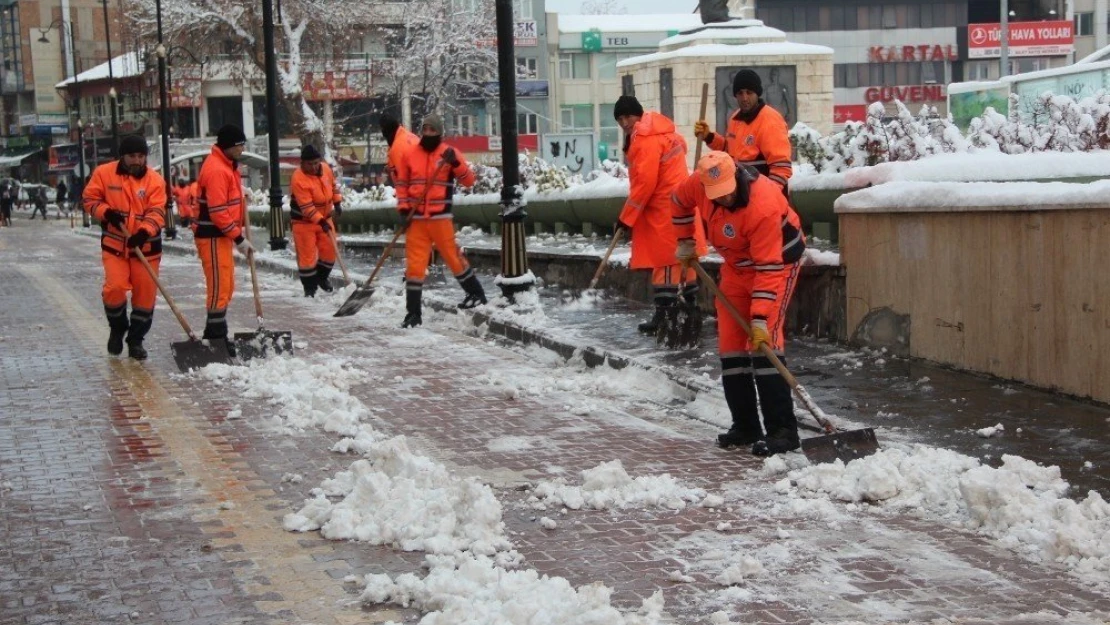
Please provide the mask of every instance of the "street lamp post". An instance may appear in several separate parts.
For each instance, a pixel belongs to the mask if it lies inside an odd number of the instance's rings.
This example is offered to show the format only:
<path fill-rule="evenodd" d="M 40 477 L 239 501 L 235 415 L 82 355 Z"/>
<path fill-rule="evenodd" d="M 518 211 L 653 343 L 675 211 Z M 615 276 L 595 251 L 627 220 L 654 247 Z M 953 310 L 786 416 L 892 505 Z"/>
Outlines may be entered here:
<path fill-rule="evenodd" d="M 103 12 L 103 17 L 105 29 L 105 40 L 107 48 L 109 79 L 109 95 L 111 110 L 111 127 L 113 147 L 113 155 L 119 157 L 118 151 L 119 147 L 118 128 L 118 113 L 117 100 L 118 94 L 115 88 L 114 82 L 113 61 L 111 49 L 107 0 L 102 0 Z"/>
<path fill-rule="evenodd" d="M 163 43 L 161 0 L 156 0 L 156 23 L 158 44 L 156 50 L 156 54 L 158 58 L 159 106 L 162 164 L 163 175 L 166 187 L 166 224 L 165 233 L 167 239 L 176 239 L 177 231 L 174 219 L 173 202 L 173 184 L 170 169 L 170 162 L 168 116 L 167 85 L 166 48 Z"/>
<path fill-rule="evenodd" d="M 282 207 L 282 193 L 280 175 L 277 108 L 277 88 L 276 79 L 277 73 L 272 0 L 262 0 L 262 11 L 265 57 L 267 122 L 270 188 L 269 198 L 270 202 L 270 250 L 284 250 L 288 243 L 285 237 Z"/>
<path fill-rule="evenodd" d="M 527 215 L 519 187 L 519 171 L 516 103 L 516 65 L 514 57 L 514 26 L 512 0 L 495 0 L 500 113 L 502 137 L 503 186 L 501 196 L 502 241 L 501 252 L 502 267 L 498 282 L 504 296 L 511 301 L 516 293 L 528 291 L 536 282 L 528 267 L 525 240 L 525 219 Z"/>

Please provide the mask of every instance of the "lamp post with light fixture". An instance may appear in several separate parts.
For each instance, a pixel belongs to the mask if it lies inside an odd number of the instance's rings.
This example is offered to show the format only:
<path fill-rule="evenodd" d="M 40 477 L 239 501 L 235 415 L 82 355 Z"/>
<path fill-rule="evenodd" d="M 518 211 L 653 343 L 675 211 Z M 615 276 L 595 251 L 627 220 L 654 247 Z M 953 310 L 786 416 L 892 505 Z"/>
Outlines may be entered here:
<path fill-rule="evenodd" d="M 84 182 L 88 175 L 85 162 L 83 134 L 83 122 L 81 118 L 81 98 L 80 81 L 78 80 L 76 54 L 72 24 L 61 18 L 54 21 L 44 29 L 40 29 L 40 36 L 38 40 L 41 43 L 49 43 L 46 33 L 57 25 L 68 39 L 70 51 L 69 57 L 71 66 L 70 71 L 74 89 L 74 102 L 78 140 L 78 168 L 76 177 L 81 181 L 80 188 L 84 188 Z M 82 210 L 83 226 L 89 227 L 90 223 L 88 215 Z"/>

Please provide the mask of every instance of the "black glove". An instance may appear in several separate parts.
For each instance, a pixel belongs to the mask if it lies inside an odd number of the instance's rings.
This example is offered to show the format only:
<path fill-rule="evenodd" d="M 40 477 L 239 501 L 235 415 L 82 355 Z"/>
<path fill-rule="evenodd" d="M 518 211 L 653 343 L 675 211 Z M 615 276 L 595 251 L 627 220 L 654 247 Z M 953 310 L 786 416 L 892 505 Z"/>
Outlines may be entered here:
<path fill-rule="evenodd" d="M 338 202 L 333 205 L 332 217 L 337 221 L 338 221 L 342 214 L 342 210 L 341 203 Z"/>
<path fill-rule="evenodd" d="M 453 148 L 449 147 L 443 152 L 441 159 L 452 167 L 457 167 L 460 163 L 460 162 Z"/>
<path fill-rule="evenodd" d="M 614 231 L 615 233 L 618 229 L 622 229 L 630 233 L 632 230 L 632 226 L 625 223 L 619 219 L 618 219 L 614 226 Z"/>
<path fill-rule="evenodd" d="M 324 219 L 319 222 L 320 227 L 324 233 L 329 233 L 332 229 L 329 219 Z"/>
<path fill-rule="evenodd" d="M 126 216 L 122 213 L 114 209 L 107 209 L 104 214 L 104 220 L 117 228 L 123 228 L 126 222 Z"/>
<path fill-rule="evenodd" d="M 140 248 L 148 241 L 150 237 L 149 233 L 143 230 L 138 230 L 127 239 L 126 244 L 128 248 Z"/>

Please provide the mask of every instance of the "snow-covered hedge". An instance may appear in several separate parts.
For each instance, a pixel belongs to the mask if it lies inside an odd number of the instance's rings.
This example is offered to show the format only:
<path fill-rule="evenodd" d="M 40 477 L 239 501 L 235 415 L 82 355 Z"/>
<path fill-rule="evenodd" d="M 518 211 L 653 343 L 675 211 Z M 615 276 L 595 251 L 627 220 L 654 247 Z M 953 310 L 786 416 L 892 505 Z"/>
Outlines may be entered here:
<path fill-rule="evenodd" d="M 935 109 L 925 107 L 915 116 L 900 102 L 896 102 L 897 114 L 886 121 L 883 103 L 874 103 L 869 108 L 864 122 L 848 122 L 842 131 L 826 137 L 800 122 L 791 130 L 790 137 L 800 160 L 811 165 L 816 173 L 839 172 L 849 168 L 872 166 L 882 163 L 912 161 L 939 154 L 984 151 L 1018 154 L 1050 151 L 1065 152 L 1085 152 L 1110 148 L 1110 95 L 1105 92 L 1077 101 L 1069 97 L 1046 92 L 1037 98 L 1030 122 L 1020 118 L 1020 100 L 1016 94 L 1010 96 L 1009 116 L 1002 115 L 989 107 L 982 116 L 973 119 L 966 135 L 948 119 L 937 118 Z"/>

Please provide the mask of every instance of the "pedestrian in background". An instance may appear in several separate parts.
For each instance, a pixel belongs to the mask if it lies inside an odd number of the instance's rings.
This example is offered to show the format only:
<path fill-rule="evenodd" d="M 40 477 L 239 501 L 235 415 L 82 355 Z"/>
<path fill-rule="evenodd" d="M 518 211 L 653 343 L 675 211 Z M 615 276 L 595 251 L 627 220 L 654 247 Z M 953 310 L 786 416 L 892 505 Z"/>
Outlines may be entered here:
<path fill-rule="evenodd" d="M 4 181 L 0 186 L 0 225 L 10 227 L 12 210 L 14 205 L 14 197 L 16 193 L 15 186 L 8 181 Z"/>
<path fill-rule="evenodd" d="M 47 213 L 46 209 L 47 201 L 46 188 L 45 184 L 41 184 L 34 187 L 30 193 L 34 195 L 31 199 L 33 208 L 30 219 L 33 220 L 36 214 L 41 212 L 43 219 L 47 220 Z"/>
<path fill-rule="evenodd" d="M 59 180 L 55 190 L 56 190 L 56 204 L 59 210 L 59 219 L 62 212 L 69 213 L 69 207 L 68 203 L 69 197 L 67 193 L 68 190 L 64 180 Z"/>
<path fill-rule="evenodd" d="M 748 321 L 752 334 L 748 335 L 721 301 L 716 301 L 722 386 L 732 419 L 731 429 L 717 438 L 721 447 L 751 445 L 752 454 L 764 456 L 791 451 L 800 446 L 790 387 L 759 348 L 765 343 L 781 358 L 784 354 L 784 328 L 787 307 L 797 282 L 800 262 L 805 246 L 800 220 L 776 182 L 749 167 L 737 167 L 731 155 L 714 150 L 697 162 L 696 172 L 676 189 L 673 198 L 674 225 L 680 240 L 675 255 L 684 264 L 696 259 L 693 218 L 697 209 L 706 223 L 707 238 L 724 259 L 720 272 L 720 290 Z M 760 426 L 761 409 L 765 431 Z"/>
<path fill-rule="evenodd" d="M 297 257 L 298 272 L 306 297 L 314 297 L 318 288 L 331 293 L 333 289 L 328 279 L 336 261 L 337 253 L 330 234 L 334 228 L 333 217 L 340 215 L 342 198 L 334 174 L 315 146 L 308 144 L 302 148 L 300 165 L 291 178 L 291 225 Z"/>
<path fill-rule="evenodd" d="M 139 360 L 148 358 L 142 341 L 151 328 L 157 292 L 155 280 L 142 265 L 134 250 L 139 249 L 146 257 L 153 270 L 157 275 L 162 249 L 161 232 L 165 222 L 166 188 L 162 177 L 146 167 L 148 147 L 144 137 L 129 134 L 120 140 L 121 159 L 97 167 L 84 191 L 84 205 L 89 214 L 101 223 L 101 254 L 105 275 L 102 291 L 102 299 L 110 331 L 107 347 L 109 354 L 120 355 L 126 338 L 129 357 Z M 127 315 L 128 291 L 131 292 L 131 315 Z"/>
<path fill-rule="evenodd" d="M 201 168 L 198 180 L 198 206 L 197 225 L 194 236 L 196 247 L 205 277 L 207 318 L 203 338 L 225 341 L 232 357 L 236 356 L 233 342 L 227 341 L 228 331 L 226 313 L 234 292 L 235 276 L 233 249 L 245 256 L 255 250 L 244 234 L 246 211 L 238 162 L 245 150 L 246 136 L 238 126 L 228 124 L 219 129 L 216 142 Z"/>

